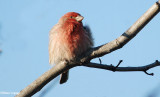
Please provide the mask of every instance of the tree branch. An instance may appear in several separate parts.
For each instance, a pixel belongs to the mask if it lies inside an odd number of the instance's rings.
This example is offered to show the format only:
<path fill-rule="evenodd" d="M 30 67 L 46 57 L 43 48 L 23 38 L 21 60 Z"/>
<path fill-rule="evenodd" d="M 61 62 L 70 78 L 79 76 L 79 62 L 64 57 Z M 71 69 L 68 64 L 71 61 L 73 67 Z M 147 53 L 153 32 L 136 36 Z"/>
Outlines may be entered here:
<path fill-rule="evenodd" d="M 25 88 L 21 91 L 20 92 L 19 94 L 14 97 L 30 97 L 39 91 L 48 83 L 53 79 L 63 72 L 68 69 L 70 69 L 70 68 L 67 64 L 67 62 L 62 62 L 56 65 L 48 71 L 46 72 L 41 76 Z"/>
<path fill-rule="evenodd" d="M 81 62 L 87 61 L 92 59 L 95 58 L 100 57 L 106 54 L 108 54 L 116 50 L 121 48 L 126 44 L 133 38 L 137 35 L 140 30 L 147 24 L 148 24 L 148 23 L 160 10 L 160 0 L 158 1 L 145 12 L 133 25 L 119 37 L 116 39 L 110 42 L 98 47 L 91 49 L 81 60 Z"/>
<path fill-rule="evenodd" d="M 121 72 L 136 71 L 141 71 L 147 74 L 148 75 L 153 75 L 153 73 L 147 73 L 147 69 L 148 70 L 155 67 L 160 66 L 160 63 L 157 59 L 156 62 L 152 63 L 148 65 L 136 67 L 117 67 L 118 65 L 117 66 L 109 65 L 94 63 L 90 63 L 83 65 L 83 66 L 95 68 L 109 70 L 114 72 L 117 71 Z"/>
<path fill-rule="evenodd" d="M 86 54 L 79 58 L 80 59 L 75 61 L 77 62 L 71 62 L 67 63 L 65 62 L 61 62 L 61 63 L 56 65 L 56 66 L 52 68 L 41 76 L 36 80 L 25 88 L 17 95 L 14 97 L 29 97 L 33 95 L 43 88 L 45 85 L 57 76 L 66 70 L 71 68 L 77 66 L 88 63 L 88 65 L 82 65 L 85 66 L 91 67 L 95 66 L 94 68 L 98 68 L 98 64 L 96 65 L 96 63 L 89 63 L 90 60 L 94 58 L 100 57 L 104 55 L 112 52 L 116 50 L 121 48 L 127 43 L 134 37 L 135 37 L 140 30 L 158 13 L 160 9 L 159 5 L 160 1 L 160 0 L 152 6 L 145 14 L 141 17 L 124 33 L 121 36 L 114 40 L 104 45 L 97 47 L 93 48 L 87 52 L 86 53 Z M 136 67 L 118 67 L 117 66 L 116 71 L 145 71 L 145 72 L 149 69 L 153 67 L 152 65 L 146 65 L 148 66 Z M 106 65 L 105 66 L 107 70 L 112 70 L 113 68 L 113 67 Z M 147 69 L 144 69 L 145 68 Z"/>

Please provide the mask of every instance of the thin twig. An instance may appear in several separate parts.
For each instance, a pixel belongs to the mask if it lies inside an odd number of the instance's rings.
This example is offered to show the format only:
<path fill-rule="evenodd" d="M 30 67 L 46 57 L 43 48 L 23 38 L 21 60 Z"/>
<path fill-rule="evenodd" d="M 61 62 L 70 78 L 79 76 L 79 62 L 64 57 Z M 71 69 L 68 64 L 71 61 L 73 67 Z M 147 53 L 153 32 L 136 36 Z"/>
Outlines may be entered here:
<path fill-rule="evenodd" d="M 124 61 L 122 60 L 120 60 L 118 64 L 115 68 L 119 67 L 119 65 L 122 64 L 120 63 Z"/>
<path fill-rule="evenodd" d="M 116 70 L 122 62 L 124 60 L 120 60 L 118 64 L 116 64 L 118 65 L 114 67 L 113 72 L 117 71 Z M 112 65 L 112 64 L 111 63 L 111 65 Z"/>
<path fill-rule="evenodd" d="M 102 62 L 100 58 L 99 59 L 100 64 L 102 64 Z"/>
<path fill-rule="evenodd" d="M 153 76 L 155 74 L 153 73 L 149 73 L 146 71 L 144 71 L 145 74 Z"/>

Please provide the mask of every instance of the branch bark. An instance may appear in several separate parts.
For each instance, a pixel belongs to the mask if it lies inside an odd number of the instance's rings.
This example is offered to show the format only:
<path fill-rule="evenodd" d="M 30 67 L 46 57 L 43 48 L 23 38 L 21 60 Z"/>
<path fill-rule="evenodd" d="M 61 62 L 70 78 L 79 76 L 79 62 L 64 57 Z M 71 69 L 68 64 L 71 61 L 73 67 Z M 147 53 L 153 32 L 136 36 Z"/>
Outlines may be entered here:
<path fill-rule="evenodd" d="M 53 79 L 66 70 L 69 69 L 68 64 L 67 66 L 67 62 L 63 62 L 59 63 L 58 65 L 56 65 L 48 71 L 46 72 L 41 76 L 25 88 L 21 91 L 20 92 L 19 94 L 14 97 L 30 97 L 39 91 L 48 83 Z"/>
<path fill-rule="evenodd" d="M 121 48 L 127 43 L 134 37 L 135 37 L 142 28 L 158 13 L 160 9 L 159 2 L 160 4 L 160 0 L 156 3 L 141 17 L 125 32 L 119 37 L 116 39 L 104 45 L 90 49 L 85 55 L 79 58 L 80 59 L 75 61 L 77 62 L 72 62 L 68 63 L 66 62 L 62 62 L 58 64 L 54 67 L 52 68 L 41 76 L 36 80 L 21 91 L 19 91 L 21 92 L 14 97 L 29 97 L 33 95 L 43 88 L 45 85 L 57 76 L 66 70 L 67 70 L 73 67 L 78 66 L 86 66 L 90 67 L 99 68 L 103 69 L 112 70 L 113 67 L 106 65 L 105 66 L 101 64 L 101 65 L 94 63 L 89 63 L 90 60 L 94 58 L 103 56 L 104 55 L 112 52 L 116 50 Z M 146 65 L 148 66 L 136 67 L 118 67 L 117 66 L 116 71 L 142 71 L 149 67 L 149 69 L 154 67 L 156 66 L 154 65 Z M 85 64 L 87 65 L 84 65 Z M 147 71 L 148 69 L 146 70 Z"/>
<path fill-rule="evenodd" d="M 159 13 L 160 9 L 160 0 L 158 1 L 145 12 L 133 25 L 119 37 L 116 39 L 110 42 L 98 47 L 92 49 L 86 54 L 84 58 L 81 59 L 81 63 L 82 62 L 93 59 L 94 58 L 100 57 L 106 54 L 108 54 L 116 50 L 121 48 L 126 44 L 133 38 L 137 35 L 140 30 L 147 24 L 148 24 L 149 21 L 158 13 Z"/>

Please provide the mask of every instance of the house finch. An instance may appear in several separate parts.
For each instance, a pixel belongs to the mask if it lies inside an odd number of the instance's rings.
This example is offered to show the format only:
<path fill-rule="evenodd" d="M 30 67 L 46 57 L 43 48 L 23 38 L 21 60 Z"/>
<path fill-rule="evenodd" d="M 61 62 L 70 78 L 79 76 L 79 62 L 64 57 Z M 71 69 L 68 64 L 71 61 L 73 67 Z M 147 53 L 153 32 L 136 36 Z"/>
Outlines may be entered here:
<path fill-rule="evenodd" d="M 82 23 L 83 17 L 79 13 L 73 12 L 69 12 L 62 16 L 59 21 L 51 30 L 49 36 L 49 62 L 51 65 L 56 64 L 57 64 L 62 61 L 72 61 L 76 59 L 76 58 L 82 54 L 87 51 L 87 49 L 91 48 L 93 45 L 93 40 L 91 35 L 90 30 L 88 26 L 84 28 Z M 60 84 L 64 83 L 67 81 L 68 77 L 68 71 L 66 71 L 61 74 Z"/>

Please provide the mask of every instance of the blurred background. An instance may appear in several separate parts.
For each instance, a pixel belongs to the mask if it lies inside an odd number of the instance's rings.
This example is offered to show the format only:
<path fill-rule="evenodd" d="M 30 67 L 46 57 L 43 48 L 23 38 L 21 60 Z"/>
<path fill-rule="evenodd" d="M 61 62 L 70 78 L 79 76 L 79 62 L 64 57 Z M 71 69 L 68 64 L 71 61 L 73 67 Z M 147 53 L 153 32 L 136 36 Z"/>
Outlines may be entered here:
<path fill-rule="evenodd" d="M 48 38 L 50 29 L 56 24 L 61 16 L 68 12 L 74 11 L 79 13 L 85 17 L 83 21 L 84 25 L 89 25 L 92 31 L 94 39 L 95 46 L 98 46 L 113 40 L 119 36 L 125 31 L 146 11 L 158 0 L 88 0 L 0 0 L 0 71 L 0 97 L 11 97 L 16 96 L 13 94 L 18 92 L 24 88 L 40 76 L 45 72 L 51 68 L 48 61 Z M 160 97 L 160 67 L 157 67 L 150 70 L 147 72 L 152 72 L 156 75 L 150 76 L 142 72 L 113 72 L 105 70 L 91 68 L 85 67 L 77 67 L 70 70 L 70 76 L 68 82 L 62 85 L 59 84 L 59 77 L 58 77 L 52 81 L 33 97 Z M 102 63 L 107 64 L 111 64 L 116 65 L 120 60 L 124 60 L 121 66 L 140 66 L 149 64 L 155 62 L 155 60 L 160 60 L 160 14 L 158 14 L 139 34 L 126 45 L 121 49 L 107 55 L 101 57 Z M 93 62 L 99 63 L 99 59 L 94 59 Z"/>

